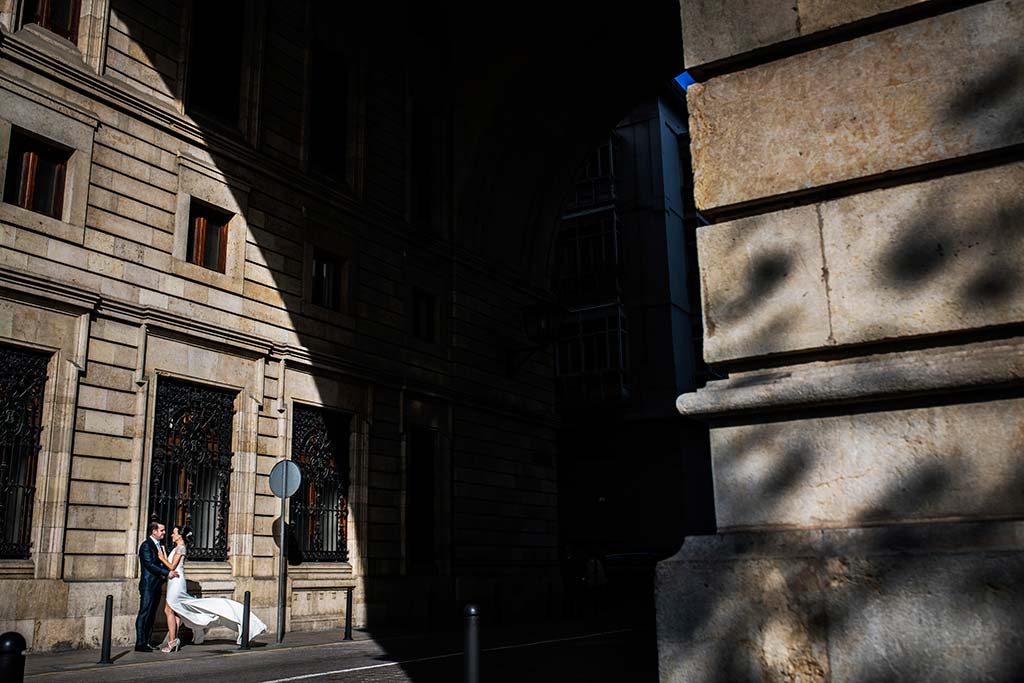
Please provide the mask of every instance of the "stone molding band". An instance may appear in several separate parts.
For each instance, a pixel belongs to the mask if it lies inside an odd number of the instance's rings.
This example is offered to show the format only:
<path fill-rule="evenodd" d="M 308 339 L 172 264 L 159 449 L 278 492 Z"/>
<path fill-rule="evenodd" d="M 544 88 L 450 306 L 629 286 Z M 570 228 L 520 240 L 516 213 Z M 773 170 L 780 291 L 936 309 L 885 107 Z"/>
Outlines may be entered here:
<path fill-rule="evenodd" d="M 710 382 L 701 390 L 679 396 L 676 402 L 677 409 L 684 415 L 708 419 L 738 414 L 848 403 L 864 403 L 896 398 L 1001 387 L 1024 386 L 1024 339 L 987 341 L 946 348 L 934 348 L 890 353 L 844 360 L 821 361 L 777 369 L 735 373 L 729 379 Z"/>

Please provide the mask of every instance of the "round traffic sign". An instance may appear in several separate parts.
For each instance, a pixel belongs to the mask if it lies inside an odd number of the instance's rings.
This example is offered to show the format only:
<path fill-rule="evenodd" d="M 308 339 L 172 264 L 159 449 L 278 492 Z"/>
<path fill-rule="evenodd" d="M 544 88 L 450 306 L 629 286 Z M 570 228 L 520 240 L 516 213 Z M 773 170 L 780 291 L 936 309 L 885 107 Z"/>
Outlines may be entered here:
<path fill-rule="evenodd" d="M 289 460 L 281 460 L 275 464 L 270 474 L 270 487 L 275 496 L 282 498 L 290 497 L 296 492 L 301 482 L 301 473 L 297 464 Z"/>

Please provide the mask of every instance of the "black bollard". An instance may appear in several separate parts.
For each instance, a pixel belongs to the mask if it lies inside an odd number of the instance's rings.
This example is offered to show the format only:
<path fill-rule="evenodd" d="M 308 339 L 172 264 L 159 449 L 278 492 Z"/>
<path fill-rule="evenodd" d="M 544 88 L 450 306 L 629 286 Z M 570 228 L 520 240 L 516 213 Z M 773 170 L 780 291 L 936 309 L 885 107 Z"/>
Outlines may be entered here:
<path fill-rule="evenodd" d="M 20 633 L 11 631 L 0 635 L 0 679 L 6 683 L 22 683 L 24 679 L 26 640 Z"/>
<path fill-rule="evenodd" d="M 113 596 L 108 594 L 105 599 L 104 616 L 101 645 L 101 658 L 97 664 L 111 664 L 113 660 L 111 658 L 112 609 Z"/>
<path fill-rule="evenodd" d="M 464 683 L 479 683 L 480 664 L 479 659 L 479 607 L 473 603 L 469 603 L 464 608 L 465 620 L 464 661 Z"/>
<path fill-rule="evenodd" d="M 353 609 L 353 587 L 349 586 L 346 590 L 346 608 L 344 634 L 343 641 L 353 641 L 352 626 L 353 617 L 352 613 Z"/>
<path fill-rule="evenodd" d="M 251 594 L 248 590 L 244 592 L 240 648 L 247 651 L 250 647 L 250 608 Z"/>

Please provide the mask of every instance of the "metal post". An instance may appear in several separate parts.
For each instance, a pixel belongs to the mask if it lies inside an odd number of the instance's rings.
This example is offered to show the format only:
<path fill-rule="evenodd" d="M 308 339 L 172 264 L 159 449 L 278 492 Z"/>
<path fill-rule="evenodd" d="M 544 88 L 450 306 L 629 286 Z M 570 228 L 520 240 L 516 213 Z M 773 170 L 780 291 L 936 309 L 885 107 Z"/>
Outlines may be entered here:
<path fill-rule="evenodd" d="M 250 648 L 250 608 L 251 594 L 247 589 L 244 593 L 240 649 L 247 650 Z"/>
<path fill-rule="evenodd" d="M 480 670 L 479 659 L 479 607 L 473 603 L 469 603 L 464 608 L 465 620 L 464 661 L 464 683 L 479 683 L 479 674 Z"/>
<path fill-rule="evenodd" d="M 279 564 L 278 601 L 277 620 L 278 624 L 277 633 L 277 642 L 282 643 L 284 634 L 285 610 L 285 588 L 286 550 L 285 532 L 286 496 L 281 496 L 280 521 L 279 548 L 280 559 Z M 288 468 L 284 466 L 282 491 L 288 492 Z"/>
<path fill-rule="evenodd" d="M 353 615 L 352 616 L 353 606 L 353 586 L 348 586 L 346 592 L 346 609 L 344 633 L 343 641 L 353 641 L 352 629 Z"/>
<path fill-rule="evenodd" d="M 112 664 L 111 652 L 112 613 L 113 596 L 108 594 L 105 599 L 104 618 L 102 631 L 101 650 L 101 658 L 98 663 L 101 664 Z"/>
<path fill-rule="evenodd" d="M 23 683 L 24 679 L 26 640 L 20 633 L 12 631 L 0 635 L 0 679 L 6 683 Z"/>

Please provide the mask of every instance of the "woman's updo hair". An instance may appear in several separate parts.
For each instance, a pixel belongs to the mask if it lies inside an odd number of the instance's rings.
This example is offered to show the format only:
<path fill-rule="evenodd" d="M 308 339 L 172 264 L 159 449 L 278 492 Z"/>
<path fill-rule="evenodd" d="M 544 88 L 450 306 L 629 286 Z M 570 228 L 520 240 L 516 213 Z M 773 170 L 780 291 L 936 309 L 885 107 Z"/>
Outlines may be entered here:
<path fill-rule="evenodd" d="M 179 529 L 179 533 L 182 538 L 187 546 L 191 546 L 194 538 L 194 534 L 192 529 L 190 525 L 186 525 Z"/>

